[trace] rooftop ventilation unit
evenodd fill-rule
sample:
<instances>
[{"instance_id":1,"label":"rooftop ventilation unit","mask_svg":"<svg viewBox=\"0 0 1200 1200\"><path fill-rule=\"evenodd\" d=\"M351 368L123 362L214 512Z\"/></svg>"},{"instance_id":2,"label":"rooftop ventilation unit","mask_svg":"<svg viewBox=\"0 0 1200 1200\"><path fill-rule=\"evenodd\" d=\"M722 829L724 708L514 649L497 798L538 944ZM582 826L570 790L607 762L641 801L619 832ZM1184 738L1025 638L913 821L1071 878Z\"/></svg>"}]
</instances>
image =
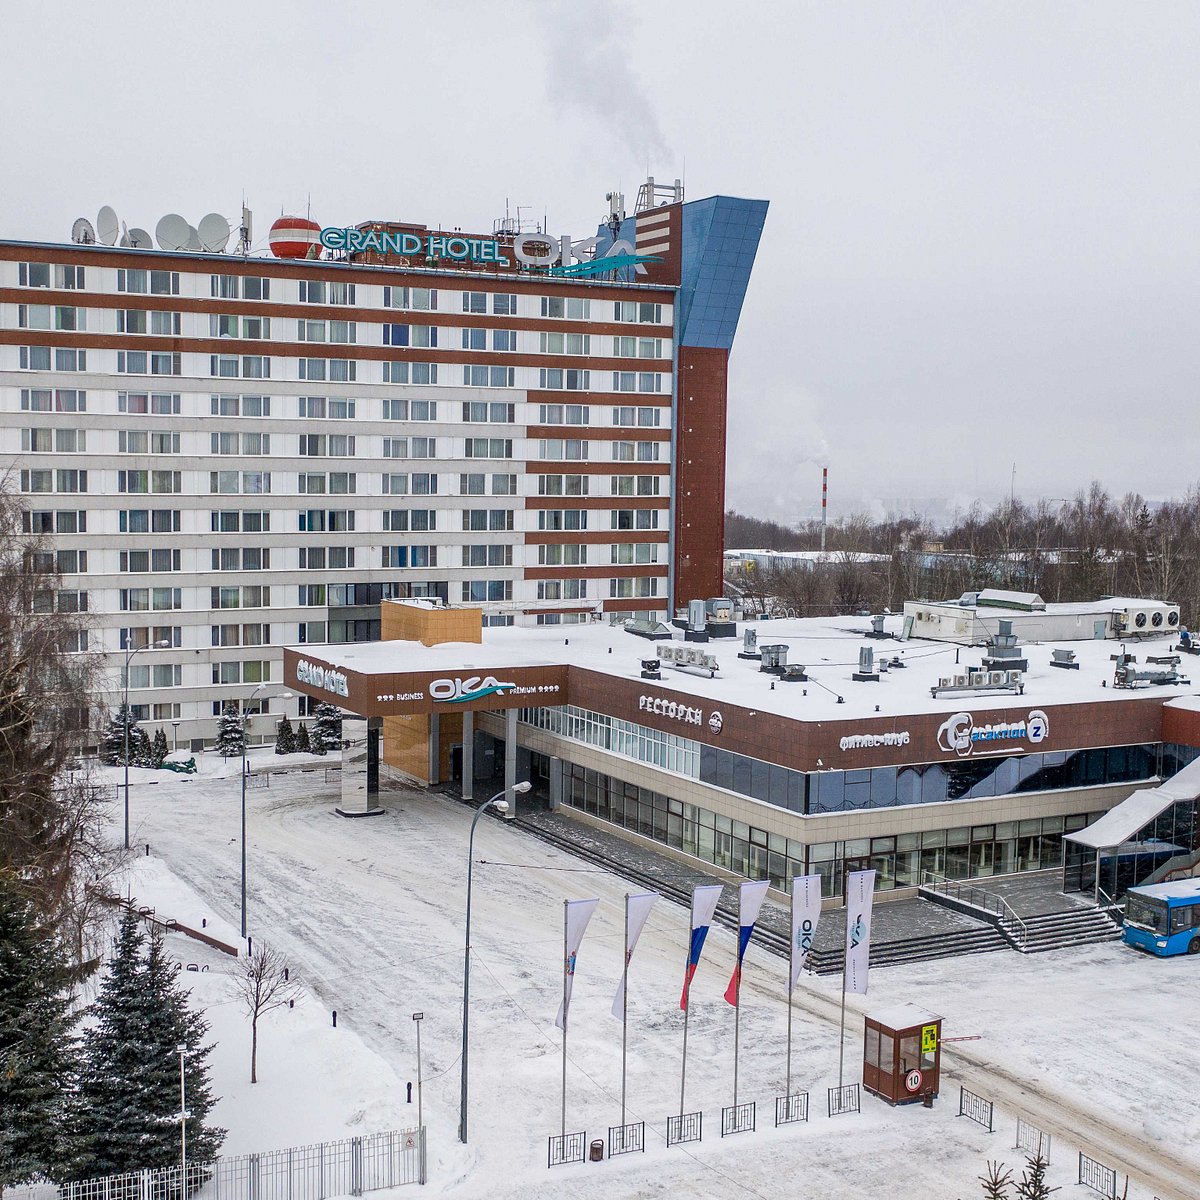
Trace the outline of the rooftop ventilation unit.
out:
<instances>
[{"instance_id":1,"label":"rooftop ventilation unit","mask_svg":"<svg viewBox=\"0 0 1200 1200\"><path fill-rule=\"evenodd\" d=\"M761 656L757 644L757 633L753 628L747 628L743 634L743 649L739 653L738 657L742 659L753 660L760 660Z\"/></svg>"},{"instance_id":2,"label":"rooftop ventilation unit","mask_svg":"<svg viewBox=\"0 0 1200 1200\"><path fill-rule=\"evenodd\" d=\"M1113 610L1113 624L1115 633L1119 636L1150 637L1174 632L1179 626L1180 620L1178 605L1149 604L1131 605Z\"/></svg>"},{"instance_id":3,"label":"rooftop ventilation unit","mask_svg":"<svg viewBox=\"0 0 1200 1200\"><path fill-rule=\"evenodd\" d=\"M661 622L636 618L631 618L624 622L624 631L649 640L670 640L673 635L671 628Z\"/></svg>"},{"instance_id":4,"label":"rooftop ventilation unit","mask_svg":"<svg viewBox=\"0 0 1200 1200\"><path fill-rule=\"evenodd\" d=\"M641 677L645 679L654 680L661 680L660 660L656 658L641 660Z\"/></svg>"},{"instance_id":5,"label":"rooftop ventilation unit","mask_svg":"<svg viewBox=\"0 0 1200 1200\"><path fill-rule=\"evenodd\" d=\"M1053 649L1050 665L1057 668L1079 670L1079 663L1075 662L1076 655L1075 651L1063 649Z\"/></svg>"},{"instance_id":6,"label":"rooftop ventilation unit","mask_svg":"<svg viewBox=\"0 0 1200 1200\"><path fill-rule=\"evenodd\" d=\"M1021 653L1017 637L1012 630L1012 621L1008 619L1000 619L998 623L998 633L987 639L988 652L983 659L983 666L989 670L1000 669L1028 671L1028 661Z\"/></svg>"},{"instance_id":7,"label":"rooftop ventilation unit","mask_svg":"<svg viewBox=\"0 0 1200 1200\"><path fill-rule=\"evenodd\" d=\"M930 689L932 698L936 698L941 694L982 693L1011 692L1015 694L1023 694L1023 672L1016 670L990 671L976 668L972 668L963 674L940 678L938 685Z\"/></svg>"},{"instance_id":8,"label":"rooftop ventilation unit","mask_svg":"<svg viewBox=\"0 0 1200 1200\"><path fill-rule=\"evenodd\" d=\"M761 662L760 671L766 673L781 674L786 667L789 648L787 644L761 645L759 655Z\"/></svg>"},{"instance_id":9,"label":"rooftop ventilation unit","mask_svg":"<svg viewBox=\"0 0 1200 1200\"><path fill-rule=\"evenodd\" d=\"M879 681L879 674L874 667L874 649L869 646L862 646L859 652L859 669L851 675L854 681Z\"/></svg>"},{"instance_id":10,"label":"rooftop ventilation unit","mask_svg":"<svg viewBox=\"0 0 1200 1200\"><path fill-rule=\"evenodd\" d=\"M871 616L871 630L865 634L866 637L874 639L885 639L891 636L884 630L885 614L876 614Z\"/></svg>"},{"instance_id":11,"label":"rooftop ventilation unit","mask_svg":"<svg viewBox=\"0 0 1200 1200\"><path fill-rule=\"evenodd\" d=\"M693 644L659 644L656 649L658 658L661 664L672 666L679 669L702 674L707 674L710 678L714 677L719 667L716 657Z\"/></svg>"},{"instance_id":12,"label":"rooftop ventilation unit","mask_svg":"<svg viewBox=\"0 0 1200 1200\"><path fill-rule=\"evenodd\" d=\"M1123 652L1112 657L1115 662L1114 687L1130 689L1144 685L1151 686L1168 686L1178 684L1189 684L1189 680L1181 676L1177 670L1180 660L1178 655L1148 656L1146 664L1153 664L1155 669L1145 669L1139 670L1136 666L1136 657Z\"/></svg>"}]
</instances>

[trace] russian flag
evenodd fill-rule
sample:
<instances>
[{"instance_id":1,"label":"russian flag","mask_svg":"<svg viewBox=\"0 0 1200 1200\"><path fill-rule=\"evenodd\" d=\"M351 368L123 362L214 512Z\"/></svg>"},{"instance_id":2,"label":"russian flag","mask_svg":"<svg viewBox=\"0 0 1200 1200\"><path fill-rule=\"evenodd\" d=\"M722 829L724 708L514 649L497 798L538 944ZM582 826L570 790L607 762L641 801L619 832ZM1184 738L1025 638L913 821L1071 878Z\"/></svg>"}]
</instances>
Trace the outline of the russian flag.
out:
<instances>
[{"instance_id":1,"label":"russian flag","mask_svg":"<svg viewBox=\"0 0 1200 1200\"><path fill-rule=\"evenodd\" d=\"M696 886L693 890L691 917L691 936L680 1004L681 1010L687 1011L690 985L696 971L710 924L723 889L721 885Z\"/></svg>"},{"instance_id":2,"label":"russian flag","mask_svg":"<svg viewBox=\"0 0 1200 1200\"><path fill-rule=\"evenodd\" d=\"M737 1006L743 958L752 936L759 913L769 885L767 881L760 882L743 882L739 888L739 940L736 964L724 997L729 1004Z\"/></svg>"}]
</instances>

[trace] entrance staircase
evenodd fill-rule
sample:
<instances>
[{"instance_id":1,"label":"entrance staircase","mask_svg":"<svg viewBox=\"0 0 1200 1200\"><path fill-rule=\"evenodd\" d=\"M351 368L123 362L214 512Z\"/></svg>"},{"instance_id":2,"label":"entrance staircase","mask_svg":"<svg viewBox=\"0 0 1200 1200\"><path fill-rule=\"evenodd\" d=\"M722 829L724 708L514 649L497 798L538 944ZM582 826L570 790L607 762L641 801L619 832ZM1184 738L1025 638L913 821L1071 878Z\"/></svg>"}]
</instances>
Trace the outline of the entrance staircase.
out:
<instances>
[{"instance_id":1,"label":"entrance staircase","mask_svg":"<svg viewBox=\"0 0 1200 1200\"><path fill-rule=\"evenodd\" d=\"M1019 915L1002 896L972 884L940 879L930 876L918 891L922 898L973 918L991 927L1015 950L1026 954L1115 940L1121 936L1121 911L1115 906L1100 907L1080 906L1031 915Z\"/></svg>"}]
</instances>

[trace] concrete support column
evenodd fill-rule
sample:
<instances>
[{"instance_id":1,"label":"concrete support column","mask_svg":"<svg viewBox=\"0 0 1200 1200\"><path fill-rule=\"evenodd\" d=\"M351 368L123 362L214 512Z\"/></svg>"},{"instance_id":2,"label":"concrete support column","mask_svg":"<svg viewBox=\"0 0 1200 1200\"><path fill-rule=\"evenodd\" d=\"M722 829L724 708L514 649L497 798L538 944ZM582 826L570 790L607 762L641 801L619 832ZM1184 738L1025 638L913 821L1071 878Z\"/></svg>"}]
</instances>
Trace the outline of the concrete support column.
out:
<instances>
[{"instance_id":1,"label":"concrete support column","mask_svg":"<svg viewBox=\"0 0 1200 1200\"><path fill-rule=\"evenodd\" d=\"M473 713L468 710L463 713L462 752L462 798L469 800L474 798L474 745L475 737Z\"/></svg>"},{"instance_id":2,"label":"concrete support column","mask_svg":"<svg viewBox=\"0 0 1200 1200\"><path fill-rule=\"evenodd\" d=\"M514 707L505 710L505 748L504 785L506 789L511 789L517 781L517 720L518 710ZM509 809L506 815L507 819L516 819L516 797L510 790L507 798L509 802Z\"/></svg>"},{"instance_id":3,"label":"concrete support column","mask_svg":"<svg viewBox=\"0 0 1200 1200\"><path fill-rule=\"evenodd\" d=\"M431 786L440 783L440 722L439 715L435 713L430 715L429 722L428 751L429 751L428 782Z\"/></svg>"},{"instance_id":4,"label":"concrete support column","mask_svg":"<svg viewBox=\"0 0 1200 1200\"><path fill-rule=\"evenodd\" d=\"M384 812L378 803L378 756L379 738L377 729L371 729L366 718L346 715L342 720L342 737L343 743L341 777L341 803L335 810L340 816L354 817L374 815Z\"/></svg>"}]
</instances>

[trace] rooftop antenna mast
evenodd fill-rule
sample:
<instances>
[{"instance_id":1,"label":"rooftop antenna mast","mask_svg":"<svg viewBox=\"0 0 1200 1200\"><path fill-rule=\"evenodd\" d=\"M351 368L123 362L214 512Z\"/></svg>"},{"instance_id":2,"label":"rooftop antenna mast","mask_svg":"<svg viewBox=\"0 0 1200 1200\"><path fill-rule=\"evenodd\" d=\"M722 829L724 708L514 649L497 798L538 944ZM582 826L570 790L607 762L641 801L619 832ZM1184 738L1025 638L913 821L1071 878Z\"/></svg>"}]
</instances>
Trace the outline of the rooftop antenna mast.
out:
<instances>
[{"instance_id":1,"label":"rooftop antenna mast","mask_svg":"<svg viewBox=\"0 0 1200 1200\"><path fill-rule=\"evenodd\" d=\"M826 549L827 519L828 477L828 466L822 466L821 527L820 549L823 555Z\"/></svg>"}]
</instances>

